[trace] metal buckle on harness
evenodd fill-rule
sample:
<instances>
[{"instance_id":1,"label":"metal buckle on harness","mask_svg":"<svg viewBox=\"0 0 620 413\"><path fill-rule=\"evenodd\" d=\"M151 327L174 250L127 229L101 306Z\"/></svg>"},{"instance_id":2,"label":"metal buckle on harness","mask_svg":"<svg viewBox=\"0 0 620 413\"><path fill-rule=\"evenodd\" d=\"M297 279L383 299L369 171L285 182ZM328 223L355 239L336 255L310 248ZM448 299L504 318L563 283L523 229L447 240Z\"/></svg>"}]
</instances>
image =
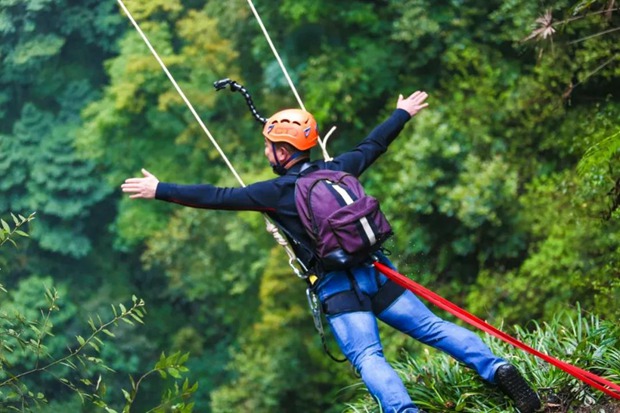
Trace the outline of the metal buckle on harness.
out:
<instances>
[{"instance_id":1,"label":"metal buckle on harness","mask_svg":"<svg viewBox=\"0 0 620 413\"><path fill-rule=\"evenodd\" d=\"M308 287L306 290L306 293L310 309L312 314L315 327L319 334L324 350L329 357L333 360L337 362L345 362L348 360L345 358L340 359L336 357L329 351L325 337L322 321L321 314L321 305L317 295L312 289L312 287Z\"/></svg>"},{"instance_id":2,"label":"metal buckle on harness","mask_svg":"<svg viewBox=\"0 0 620 413\"><path fill-rule=\"evenodd\" d=\"M297 277L306 280L308 280L310 276L310 272L306 267L302 261L298 258L289 257L289 259L288 263ZM303 272L295 265L294 265L296 261L303 270ZM310 283L313 284L313 282Z\"/></svg>"},{"instance_id":3,"label":"metal buckle on harness","mask_svg":"<svg viewBox=\"0 0 620 413\"><path fill-rule=\"evenodd\" d=\"M316 330L317 330L322 337L324 333L321 317L320 303L317 294L312 291L311 287L306 288L306 294Z\"/></svg>"}]
</instances>

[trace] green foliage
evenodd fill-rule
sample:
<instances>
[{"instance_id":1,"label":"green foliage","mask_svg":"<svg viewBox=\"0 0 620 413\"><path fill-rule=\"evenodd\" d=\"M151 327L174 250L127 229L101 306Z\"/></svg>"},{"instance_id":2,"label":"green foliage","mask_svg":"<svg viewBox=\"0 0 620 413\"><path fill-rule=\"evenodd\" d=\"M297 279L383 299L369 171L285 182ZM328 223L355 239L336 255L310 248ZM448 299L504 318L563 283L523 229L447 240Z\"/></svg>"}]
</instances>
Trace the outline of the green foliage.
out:
<instances>
[{"instance_id":1,"label":"green foliage","mask_svg":"<svg viewBox=\"0 0 620 413\"><path fill-rule=\"evenodd\" d=\"M250 411L255 412L291 412L306 411L337 412L342 410L336 402L351 397L349 393L340 389L353 379L347 376L346 365L335 363L324 353L318 334L314 329L312 318L304 292L305 283L293 275L281 262L286 257L280 248L274 248L262 279L259 294L261 302L260 313L257 322L240 334L239 345L234 347L229 369L233 370L236 378L212 393L211 411L216 412ZM328 334L327 341L333 353L338 354L335 344Z\"/></svg>"},{"instance_id":2,"label":"green foliage","mask_svg":"<svg viewBox=\"0 0 620 413\"><path fill-rule=\"evenodd\" d=\"M618 299L619 289L616 253L607 256L603 251L618 251L617 221L604 221L597 215L591 216L592 205L596 205L600 193L576 178L574 173L567 172L534 181L521 198L524 209L532 213L526 217L533 238L530 244L531 251L519 269L502 274L483 272L479 275L477 289L472 290L469 301L472 311L483 314L492 307L498 312L490 311L494 315L513 322L521 319L519 314L532 314L536 317L549 318L561 308L573 304L577 296L583 307L614 320L619 315L614 302Z\"/></svg>"},{"instance_id":3,"label":"green foliage","mask_svg":"<svg viewBox=\"0 0 620 413\"><path fill-rule=\"evenodd\" d=\"M182 413L192 413L194 404L190 401L188 401L198 388L198 383L190 384L188 379L183 380L183 373L187 373L188 369L185 364L189 356L188 354L175 353L169 356L162 353L159 360L151 370L145 373L136 380L130 376L131 386L131 390L122 389L122 393L125 399L125 405L122 411L124 413L130 413L141 385L151 374L158 374L163 380L169 376L173 378L173 385L164 391L160 404L148 410L149 413L162 413L172 411ZM109 413L116 413L116 410L112 409L102 400L99 399L94 401L95 405L104 409ZM179 381L183 382L179 385Z\"/></svg>"},{"instance_id":4,"label":"green foliage","mask_svg":"<svg viewBox=\"0 0 620 413\"><path fill-rule=\"evenodd\" d=\"M81 122L80 110L89 101L95 99L95 83L101 80L102 69L95 64L101 61L102 50L112 50L118 32L119 16L114 15L114 4L88 0L77 5L64 1L31 0L20 2L4 0L0 2L0 59L2 63L0 109L4 119L0 128L0 168L3 178L0 188L0 211L34 209L39 210L39 219L32 229L32 237L43 250L55 252L72 257L81 257L90 252L92 240L86 229L88 220L95 216L94 206L110 193L109 188L103 187L95 172L94 164L84 161L75 154L73 140Z\"/></svg>"},{"instance_id":5,"label":"green foliage","mask_svg":"<svg viewBox=\"0 0 620 413\"><path fill-rule=\"evenodd\" d=\"M12 135L3 136L0 140L0 169L6 172L0 188L3 194L7 194L0 203L0 210L21 209L37 209L39 213L38 225L33 225L32 236L44 250L57 252L76 257L84 256L90 251L91 242L85 231L86 221L92 214L91 209L110 193L110 189L100 185L100 180L93 176L94 164L77 158L73 148L72 141L76 126L69 123L75 114L71 115L72 107L80 94L91 92L77 84L67 87L67 94L59 97L58 101L66 103L66 112L62 111L56 117L29 104L25 105L20 119L15 125Z\"/></svg>"},{"instance_id":6,"label":"green foliage","mask_svg":"<svg viewBox=\"0 0 620 413\"><path fill-rule=\"evenodd\" d=\"M605 165L612 160L620 149L620 131L617 132L604 138L594 146L590 147L578 165L578 171L581 175L585 174L587 170L602 164Z\"/></svg>"},{"instance_id":7,"label":"green foliage","mask_svg":"<svg viewBox=\"0 0 620 413\"><path fill-rule=\"evenodd\" d=\"M2 373L0 377L0 406L18 411L29 411L41 403L45 403L52 393L56 398L68 390L75 393L84 401L100 399L100 392L105 393L105 384L102 380L102 372L110 369L100 357L101 348L105 344L101 337L116 337L111 329L121 321L132 324L136 321L142 323L144 302L134 297L133 306L126 308L122 303L117 308L113 306L114 317L104 322L99 316L88 320L91 331L85 338L77 334L75 344L68 345L64 335L54 335L54 328L59 330L68 329L77 312L76 306L71 303L63 303L62 312L60 297L66 295L66 285L60 290L50 287L52 280L33 277L20 283L18 289L1 299L3 310L0 319L0 362L2 366ZM42 285L47 285L44 296L40 293Z\"/></svg>"},{"instance_id":8,"label":"green foliage","mask_svg":"<svg viewBox=\"0 0 620 413\"><path fill-rule=\"evenodd\" d=\"M429 412L512 412L511 401L497 388L484 382L475 372L456 362L444 353L431 349L426 349L416 354L406 354L403 361L395 364L417 406ZM620 331L615 323L604 321L596 316L585 314L579 310L558 312L549 323L535 324L532 328L514 327L514 337L540 351L613 381L617 378L620 372L618 345L620 341ZM486 336L485 340L493 352L516 366L527 380L540 394L544 403L548 401L561 411L568 411L582 405L594 406L598 403L602 405L609 401L609 397L550 364L502 341ZM373 400L368 395L351 405L347 412L362 412L375 413L380 411Z\"/></svg>"}]
</instances>

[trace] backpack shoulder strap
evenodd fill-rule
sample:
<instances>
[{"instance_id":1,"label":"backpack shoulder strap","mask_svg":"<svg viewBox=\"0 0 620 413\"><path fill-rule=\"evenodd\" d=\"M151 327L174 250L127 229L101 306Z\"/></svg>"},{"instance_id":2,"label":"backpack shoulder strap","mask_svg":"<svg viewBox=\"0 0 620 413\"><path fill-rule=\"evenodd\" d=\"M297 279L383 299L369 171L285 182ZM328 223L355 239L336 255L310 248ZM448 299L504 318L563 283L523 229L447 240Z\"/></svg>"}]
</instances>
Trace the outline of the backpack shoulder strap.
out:
<instances>
[{"instance_id":1,"label":"backpack shoulder strap","mask_svg":"<svg viewBox=\"0 0 620 413\"><path fill-rule=\"evenodd\" d=\"M299 171L295 174L297 179L301 177L305 176L315 171L319 171L319 166L311 162L304 162L301 167Z\"/></svg>"}]
</instances>

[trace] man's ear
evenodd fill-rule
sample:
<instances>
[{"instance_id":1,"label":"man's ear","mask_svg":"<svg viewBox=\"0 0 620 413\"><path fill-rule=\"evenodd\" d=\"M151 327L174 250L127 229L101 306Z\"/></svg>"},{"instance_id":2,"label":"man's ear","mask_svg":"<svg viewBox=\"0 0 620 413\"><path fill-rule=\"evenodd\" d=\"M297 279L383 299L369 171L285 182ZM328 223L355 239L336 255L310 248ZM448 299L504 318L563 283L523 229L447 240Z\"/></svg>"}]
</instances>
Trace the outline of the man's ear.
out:
<instances>
[{"instance_id":1,"label":"man's ear","mask_svg":"<svg viewBox=\"0 0 620 413\"><path fill-rule=\"evenodd\" d=\"M284 147L283 145L276 148L276 156L278 156L278 160L281 161L279 162L287 160L289 158L290 154L288 150L285 146Z\"/></svg>"}]
</instances>

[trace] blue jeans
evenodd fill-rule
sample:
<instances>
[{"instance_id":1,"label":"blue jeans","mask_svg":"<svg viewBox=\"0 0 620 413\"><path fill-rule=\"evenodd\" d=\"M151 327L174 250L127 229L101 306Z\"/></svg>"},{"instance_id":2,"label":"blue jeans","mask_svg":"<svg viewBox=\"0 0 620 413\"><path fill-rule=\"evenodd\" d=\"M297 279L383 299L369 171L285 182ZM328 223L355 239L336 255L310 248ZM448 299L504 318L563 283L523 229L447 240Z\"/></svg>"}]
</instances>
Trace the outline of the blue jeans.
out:
<instances>
[{"instance_id":1,"label":"blue jeans","mask_svg":"<svg viewBox=\"0 0 620 413\"><path fill-rule=\"evenodd\" d=\"M379 335L376 318L421 342L443 351L476 371L484 379L492 383L496 369L507 362L494 355L477 335L466 329L437 317L410 291L406 291L376 317L371 311L356 311L327 316L331 330L342 352L359 372L370 393L377 399L385 413L414 413L418 410L408 394L403 382L384 357ZM377 293L379 286L386 282L387 278L372 266L361 266L350 270L361 292L371 297ZM351 289L351 282L345 271L335 271L325 275L317 287L317 293L321 302L334 294ZM382 262L394 268L386 257L381 257Z\"/></svg>"}]
</instances>

